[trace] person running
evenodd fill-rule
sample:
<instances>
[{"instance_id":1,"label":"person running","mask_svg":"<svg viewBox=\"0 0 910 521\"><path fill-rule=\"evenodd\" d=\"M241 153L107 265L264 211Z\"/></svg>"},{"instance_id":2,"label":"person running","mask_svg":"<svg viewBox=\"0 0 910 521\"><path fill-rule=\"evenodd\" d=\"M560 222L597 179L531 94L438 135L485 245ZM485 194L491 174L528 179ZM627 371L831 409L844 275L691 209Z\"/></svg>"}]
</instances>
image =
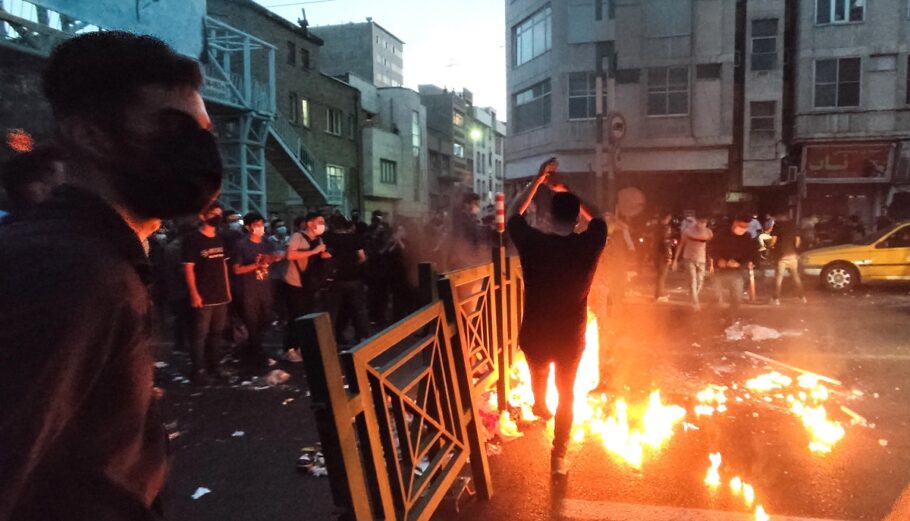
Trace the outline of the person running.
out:
<instances>
[{"instance_id":1,"label":"person running","mask_svg":"<svg viewBox=\"0 0 910 521\"><path fill-rule=\"evenodd\" d=\"M682 231L680 244L675 253L673 261L673 271L677 269L679 259L682 258L689 277L690 296L694 311L700 311L700 296L705 280L707 258L706 254L708 242L715 236L708 226L708 218L704 216L698 216L693 223L686 226Z\"/></svg>"},{"instance_id":2,"label":"person running","mask_svg":"<svg viewBox=\"0 0 910 521\"><path fill-rule=\"evenodd\" d=\"M801 245L801 238L795 224L786 213L778 216L772 235L771 244L776 264L775 289L772 304L779 305L784 274L789 271L794 283L799 298L803 303L807 303L798 265L799 249Z\"/></svg>"},{"instance_id":3,"label":"person running","mask_svg":"<svg viewBox=\"0 0 910 521\"><path fill-rule=\"evenodd\" d=\"M533 410L536 416L546 419L551 416L545 405L547 382L550 364L555 364L555 380L559 395L551 460L551 474L564 477L568 471L566 456L573 418L574 384L577 369L584 346L584 337L587 314L587 301L598 260L607 241L607 224L600 218L591 217L596 214L563 185L548 183L549 176L559 167L554 157L543 163L536 178L514 200L509 207L508 234L518 250L525 281L525 308L519 336L519 342L528 362L535 402ZM541 186L547 186L555 192L550 206L552 233L545 233L530 226L525 218L525 213ZM579 217L588 223L585 232L576 233Z\"/></svg>"}]
</instances>

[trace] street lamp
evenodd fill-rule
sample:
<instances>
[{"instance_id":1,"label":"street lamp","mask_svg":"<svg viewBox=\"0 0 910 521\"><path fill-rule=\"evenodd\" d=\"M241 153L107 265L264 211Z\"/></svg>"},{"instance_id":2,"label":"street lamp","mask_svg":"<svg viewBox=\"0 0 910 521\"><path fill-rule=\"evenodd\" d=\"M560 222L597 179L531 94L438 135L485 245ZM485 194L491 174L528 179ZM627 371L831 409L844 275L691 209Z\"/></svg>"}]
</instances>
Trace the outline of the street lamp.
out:
<instances>
[{"instance_id":1,"label":"street lamp","mask_svg":"<svg viewBox=\"0 0 910 521\"><path fill-rule=\"evenodd\" d=\"M470 130L469 135L470 139L475 142L477 142L481 140L483 136L483 132L480 128L476 127L475 127Z\"/></svg>"}]
</instances>

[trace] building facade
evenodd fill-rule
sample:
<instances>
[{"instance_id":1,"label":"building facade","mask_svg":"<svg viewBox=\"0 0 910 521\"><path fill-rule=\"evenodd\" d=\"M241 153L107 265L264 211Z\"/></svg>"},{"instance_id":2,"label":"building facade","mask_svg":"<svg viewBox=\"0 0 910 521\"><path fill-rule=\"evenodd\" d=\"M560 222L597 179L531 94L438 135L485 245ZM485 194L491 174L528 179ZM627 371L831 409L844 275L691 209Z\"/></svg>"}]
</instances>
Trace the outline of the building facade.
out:
<instances>
[{"instance_id":1,"label":"building facade","mask_svg":"<svg viewBox=\"0 0 910 521\"><path fill-rule=\"evenodd\" d=\"M402 217L422 222L429 214L428 157L426 119L426 112L416 91L400 87L390 87L380 88L350 73L342 78L361 92L361 105L364 112L362 134L364 215L376 210L381 210L395 219Z\"/></svg>"},{"instance_id":2,"label":"building facade","mask_svg":"<svg viewBox=\"0 0 910 521\"><path fill-rule=\"evenodd\" d=\"M344 74L349 72L369 81L379 87L400 87L403 83L403 50L404 42L368 17L367 22L311 27L311 32L323 39L325 43L322 52L324 72L333 76Z\"/></svg>"},{"instance_id":3,"label":"building facade","mask_svg":"<svg viewBox=\"0 0 910 521\"><path fill-rule=\"evenodd\" d=\"M507 3L509 117L510 127L505 149L507 181L529 177L547 156L559 156L562 171L575 183L593 190L598 172L615 178L614 189L633 186L642 190L652 208L709 212L754 211L857 215L868 224L888 205L897 216L910 216L910 149L907 145L910 71L910 6L903 0L761 0L596 0L562 3L539 0L515 0ZM596 106L623 115L625 137L612 148L608 141L609 125L598 127ZM599 81L605 99L596 99ZM597 146L606 151L598 162Z\"/></svg>"},{"instance_id":4,"label":"building facade","mask_svg":"<svg viewBox=\"0 0 910 521\"><path fill-rule=\"evenodd\" d=\"M473 145L468 137L469 120L473 109L473 94L466 89L458 92L433 85L420 85L419 90L421 102L426 108L430 181L430 206L432 210L448 209L459 203L461 196L466 192L473 190L473 172L474 168Z\"/></svg>"},{"instance_id":5,"label":"building facade","mask_svg":"<svg viewBox=\"0 0 910 521\"><path fill-rule=\"evenodd\" d=\"M474 152L473 186L474 192L480 195L484 203L493 204L495 193L503 191L503 143L505 135L505 123L498 120L495 110L489 107L473 107L473 113L469 125L468 138L472 144Z\"/></svg>"},{"instance_id":6,"label":"building facade","mask_svg":"<svg viewBox=\"0 0 910 521\"><path fill-rule=\"evenodd\" d=\"M358 90L342 81L321 72L323 40L309 32L306 27L292 23L250 0L208 0L209 17L224 21L272 44L277 50L274 66L275 78L276 115L266 142L266 179L268 194L268 212L288 218L305 212L330 206L347 211L360 206L362 200L360 138L360 94Z\"/></svg>"}]
</instances>

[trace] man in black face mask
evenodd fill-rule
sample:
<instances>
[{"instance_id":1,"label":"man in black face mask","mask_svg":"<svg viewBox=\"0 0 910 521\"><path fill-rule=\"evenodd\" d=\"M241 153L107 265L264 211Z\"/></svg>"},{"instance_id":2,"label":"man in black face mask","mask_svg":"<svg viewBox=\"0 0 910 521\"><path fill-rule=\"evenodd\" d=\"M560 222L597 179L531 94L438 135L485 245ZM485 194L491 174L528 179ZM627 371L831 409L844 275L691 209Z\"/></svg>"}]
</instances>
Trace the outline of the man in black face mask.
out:
<instances>
[{"instance_id":1,"label":"man in black face mask","mask_svg":"<svg viewBox=\"0 0 910 521\"><path fill-rule=\"evenodd\" d=\"M154 355L149 342L150 298L145 284L150 270L143 245L164 219L200 212L219 195L222 166L200 94L201 74L195 61L177 55L160 40L119 32L97 32L75 37L57 46L47 63L43 86L55 118L58 142L67 154L67 181L28 217L0 228L0 448L0 520L94 519L115 520L158 520L157 498L166 477L167 440L160 419L153 382Z\"/></svg>"}]
</instances>

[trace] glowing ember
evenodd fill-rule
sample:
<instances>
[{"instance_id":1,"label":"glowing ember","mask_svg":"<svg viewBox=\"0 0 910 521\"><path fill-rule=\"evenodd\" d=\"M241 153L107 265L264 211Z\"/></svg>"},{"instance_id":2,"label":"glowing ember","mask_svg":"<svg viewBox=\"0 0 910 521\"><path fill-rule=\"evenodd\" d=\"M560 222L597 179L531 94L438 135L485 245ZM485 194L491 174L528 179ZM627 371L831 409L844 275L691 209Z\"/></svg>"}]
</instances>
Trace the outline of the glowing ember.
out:
<instances>
[{"instance_id":1,"label":"glowing ember","mask_svg":"<svg viewBox=\"0 0 910 521\"><path fill-rule=\"evenodd\" d=\"M704 481L707 485L714 489L720 486L721 482L719 470L722 460L721 454L719 453L711 453L709 457L711 464Z\"/></svg>"},{"instance_id":2,"label":"glowing ember","mask_svg":"<svg viewBox=\"0 0 910 521\"><path fill-rule=\"evenodd\" d=\"M741 479L738 476L731 479L730 484L731 492L734 496L738 496L742 493L743 483Z\"/></svg>"},{"instance_id":3,"label":"glowing ember","mask_svg":"<svg viewBox=\"0 0 910 521\"><path fill-rule=\"evenodd\" d=\"M755 512L755 521L770 521L770 517L765 511L762 505L757 505Z\"/></svg>"},{"instance_id":4,"label":"glowing ember","mask_svg":"<svg viewBox=\"0 0 910 521\"><path fill-rule=\"evenodd\" d=\"M845 428L838 422L827 419L827 410L820 405L814 407L808 406L801 402L794 402L791 406L791 411L801 419L811 438L809 445L810 451L814 452L827 453L831 452L833 445L845 436Z\"/></svg>"},{"instance_id":5,"label":"glowing ember","mask_svg":"<svg viewBox=\"0 0 910 521\"><path fill-rule=\"evenodd\" d=\"M744 482L742 492L743 490L743 497L745 502L747 506L751 507L755 500L755 492L753 486Z\"/></svg>"},{"instance_id":6,"label":"glowing ember","mask_svg":"<svg viewBox=\"0 0 910 521\"><path fill-rule=\"evenodd\" d=\"M16 152L22 153L33 150L34 146L34 141L31 135L23 129L12 129L7 132L6 141L9 148Z\"/></svg>"},{"instance_id":7,"label":"glowing ember","mask_svg":"<svg viewBox=\"0 0 910 521\"><path fill-rule=\"evenodd\" d=\"M745 385L747 389L759 392L766 392L783 388L788 387L792 384L792 378L775 371L758 376L747 381Z\"/></svg>"}]
</instances>

